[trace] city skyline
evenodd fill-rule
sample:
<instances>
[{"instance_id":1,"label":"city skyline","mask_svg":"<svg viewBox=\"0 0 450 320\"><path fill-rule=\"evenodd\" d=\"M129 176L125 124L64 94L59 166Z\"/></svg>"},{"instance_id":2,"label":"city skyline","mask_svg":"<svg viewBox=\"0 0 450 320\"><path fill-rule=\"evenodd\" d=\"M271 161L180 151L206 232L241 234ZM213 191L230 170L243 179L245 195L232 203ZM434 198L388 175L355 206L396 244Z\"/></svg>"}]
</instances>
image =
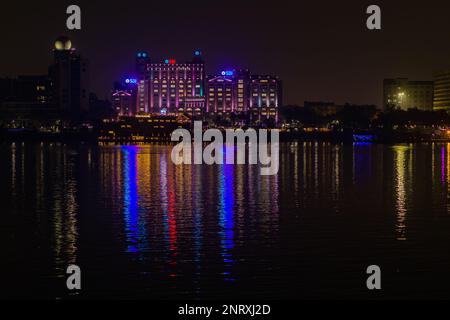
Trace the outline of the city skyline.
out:
<instances>
[{"instance_id":1,"label":"city skyline","mask_svg":"<svg viewBox=\"0 0 450 320\"><path fill-rule=\"evenodd\" d=\"M178 4L169 9L164 4L138 2L134 5L143 10L120 9L114 4L102 5L79 2L83 12L83 27L79 32L67 32L63 29L65 18L65 3L46 8L44 12L36 3L21 9L15 4L7 4L4 12L21 12L21 22L10 21L8 14L4 18L6 23L15 30L14 36L5 29L1 31L3 38L10 44L3 53L6 59L1 62L2 76L16 76L22 74L42 74L50 60L48 52L54 38L63 33L71 38L76 46L89 60L92 66L92 89L102 98L109 96L110 80L120 77L122 70L132 69L132 57L136 51L145 50L158 60L168 56L180 58L189 54L193 48L201 49L210 67L205 72L212 74L232 66L251 69L257 74L265 73L278 75L284 82L285 93L284 98L285 104L301 104L305 101L334 101L338 103L374 104L382 107L382 82L384 78L401 77L431 81L434 72L449 68L450 45L441 41L449 23L444 17L447 4L438 4L431 9L401 1L397 4L381 2L383 29L372 33L365 28L365 4L357 1L343 8L338 4L329 3L322 7L317 4L285 4L281 6L270 4L258 6L258 15L252 14L255 3L251 2L234 7L200 2L193 5ZM33 62L26 60L29 55L33 55ZM39 28L32 29L38 22ZM52 19L43 19L45 15Z\"/></svg>"},{"instance_id":2,"label":"city skyline","mask_svg":"<svg viewBox=\"0 0 450 320\"><path fill-rule=\"evenodd\" d=\"M161 308L166 319L179 316L203 318L259 316L278 320L278 311L292 308L292 315L305 313L296 300L388 300L449 299L450 237L450 46L448 40L450 3L437 0L419 4L404 0L297 1L247 0L174 2L142 0L114 3L103 1L52 2L45 0L31 3L7 2L0 11L2 47L0 63L0 137L2 237L0 252L4 276L0 300L145 300L151 317Z\"/></svg>"}]
</instances>

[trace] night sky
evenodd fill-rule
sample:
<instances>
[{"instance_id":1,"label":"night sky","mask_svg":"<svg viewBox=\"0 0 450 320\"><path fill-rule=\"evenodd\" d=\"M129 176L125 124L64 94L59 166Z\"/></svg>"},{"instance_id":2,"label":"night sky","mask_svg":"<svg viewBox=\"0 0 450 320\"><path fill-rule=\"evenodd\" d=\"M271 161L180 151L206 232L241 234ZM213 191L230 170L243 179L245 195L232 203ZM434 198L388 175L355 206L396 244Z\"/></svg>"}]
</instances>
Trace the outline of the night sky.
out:
<instances>
[{"instance_id":1,"label":"night sky","mask_svg":"<svg viewBox=\"0 0 450 320\"><path fill-rule=\"evenodd\" d=\"M15 76L23 74L45 74L52 57L51 52L55 38L62 34L69 36L77 49L91 62L91 88L102 98L108 97L113 82L125 77L134 67L134 53L138 50L147 50L154 61L172 57L180 61L190 59L194 50L201 48L209 74L229 67L246 67L256 74L276 74L284 81L284 104L303 104L304 100L345 102L382 105L382 79L390 77L407 77L417 80L431 80L433 71L450 68L450 3L446 1L430 1L414 3L402 0L390 1L288 1L275 0L271 2L246 0L236 1L174 1L136 0L117 2L95 1L34 1L30 3L18 1L0 4L0 38L2 42L0 53L0 76ZM82 10L82 31L68 31L65 26L66 17L65 10L69 4L78 4ZM366 29L366 7L371 4L378 4L382 10L382 31L370 31Z\"/></svg>"}]
</instances>

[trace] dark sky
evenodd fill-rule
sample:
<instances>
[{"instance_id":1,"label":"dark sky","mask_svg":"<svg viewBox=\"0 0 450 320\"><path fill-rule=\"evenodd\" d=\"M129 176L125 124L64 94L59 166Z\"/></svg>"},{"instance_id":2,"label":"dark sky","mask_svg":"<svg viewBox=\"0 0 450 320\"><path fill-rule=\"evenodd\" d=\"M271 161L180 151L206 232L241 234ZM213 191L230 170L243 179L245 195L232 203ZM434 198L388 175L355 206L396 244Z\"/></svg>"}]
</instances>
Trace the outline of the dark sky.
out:
<instances>
[{"instance_id":1,"label":"dark sky","mask_svg":"<svg viewBox=\"0 0 450 320\"><path fill-rule=\"evenodd\" d=\"M55 38L62 34L69 36L77 48L90 60L92 88L103 98L107 96L114 80L122 78L133 69L135 50L146 49L156 61L170 56L180 60L189 60L194 49L200 48L206 61L208 74L232 66L249 68L253 73L276 74L284 81L284 104L303 104L303 100L321 100L381 105L382 79L388 77L407 77L419 80L432 79L433 71L450 68L450 2L444 1L414 2L401 0L382 1L326 0L292 1L274 0L270 2L249 0L175 1L134 0L117 2L97 1L64 1L3 2L0 6L0 37L2 44L0 52L0 76L44 73L51 60L51 49ZM66 31L66 6L77 3L82 8L82 31ZM370 31L366 29L366 7L371 4L379 4L382 10L382 31Z\"/></svg>"}]
</instances>

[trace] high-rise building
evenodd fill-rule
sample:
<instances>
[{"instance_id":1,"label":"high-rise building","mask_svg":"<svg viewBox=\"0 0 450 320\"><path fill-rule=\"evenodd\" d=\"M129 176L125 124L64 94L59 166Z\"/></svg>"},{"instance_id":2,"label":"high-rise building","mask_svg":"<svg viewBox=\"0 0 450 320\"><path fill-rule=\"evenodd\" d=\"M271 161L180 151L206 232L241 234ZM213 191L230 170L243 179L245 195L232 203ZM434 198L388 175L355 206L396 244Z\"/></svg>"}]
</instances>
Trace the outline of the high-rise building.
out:
<instances>
[{"instance_id":1,"label":"high-rise building","mask_svg":"<svg viewBox=\"0 0 450 320\"><path fill-rule=\"evenodd\" d=\"M282 85L280 80L276 77L268 75L260 76L262 75L252 75L250 78L250 108L252 120L254 122L261 122L270 119L274 119L277 123L278 119L278 108L282 102Z\"/></svg>"},{"instance_id":2,"label":"high-rise building","mask_svg":"<svg viewBox=\"0 0 450 320\"><path fill-rule=\"evenodd\" d=\"M52 81L52 92L53 102L60 111L74 115L78 115L89 111L89 88L88 65L87 61L82 58L72 46L71 41L65 37L60 37L55 41L54 52L54 62L49 68L49 75Z\"/></svg>"},{"instance_id":3,"label":"high-rise building","mask_svg":"<svg viewBox=\"0 0 450 320\"><path fill-rule=\"evenodd\" d=\"M433 110L433 81L410 81L405 78L398 78L396 79L385 79L383 85L383 99L384 109L393 108L404 110L415 108L421 110Z\"/></svg>"},{"instance_id":4,"label":"high-rise building","mask_svg":"<svg viewBox=\"0 0 450 320\"><path fill-rule=\"evenodd\" d=\"M181 112L196 115L201 114L205 107L205 100L204 96L205 88L205 75L204 62L199 51L195 51L193 59L187 62L179 63L174 59L166 59L161 62L152 62L146 52L141 52L137 53L137 62L138 82L137 99L138 113L161 113L161 114Z\"/></svg>"},{"instance_id":5,"label":"high-rise building","mask_svg":"<svg viewBox=\"0 0 450 320\"><path fill-rule=\"evenodd\" d=\"M218 75L208 76L207 81L207 111L211 113L216 113L220 115L226 114L247 112L249 105L249 90L250 88L249 83L250 75L248 70L229 70L227 71L223 71Z\"/></svg>"},{"instance_id":6,"label":"high-rise building","mask_svg":"<svg viewBox=\"0 0 450 320\"><path fill-rule=\"evenodd\" d=\"M114 88L111 95L111 101L113 109L119 116L132 116L136 114L136 90L134 86L134 83L137 83L137 79L126 79L125 84L115 83ZM133 84L130 84L131 81Z\"/></svg>"},{"instance_id":7,"label":"high-rise building","mask_svg":"<svg viewBox=\"0 0 450 320\"><path fill-rule=\"evenodd\" d=\"M150 62L149 55L146 51L141 51L136 54L136 71L138 75L136 86L137 86L137 90L136 113L149 113L149 77L148 66Z\"/></svg>"},{"instance_id":8,"label":"high-rise building","mask_svg":"<svg viewBox=\"0 0 450 320\"><path fill-rule=\"evenodd\" d=\"M253 122L263 121L270 118L278 122L278 108L281 104L282 94L282 87L281 82L277 77L268 75L251 75L248 70L230 70L228 71L222 71L219 75L209 76L207 83L207 110L211 113L216 113L220 115L228 115L232 113L236 114L240 113L251 112Z\"/></svg>"},{"instance_id":9,"label":"high-rise building","mask_svg":"<svg viewBox=\"0 0 450 320\"><path fill-rule=\"evenodd\" d=\"M263 121L270 118L278 121L278 108L281 104L281 81L276 77L267 75L261 76L250 74L249 70L243 69L235 69L223 71L217 75L211 75L205 78L205 65L200 51L196 50L191 61L180 63L173 59L166 59L161 62L153 62L147 52L141 51L136 54L136 68L137 78L132 80L135 86L136 108L130 114L167 114L182 113L196 117L200 116L205 112L228 116L232 114L239 114L251 112L254 121ZM113 99L116 103L115 110L122 114L129 104L127 92L121 89L114 91Z\"/></svg>"},{"instance_id":10,"label":"high-rise building","mask_svg":"<svg viewBox=\"0 0 450 320\"><path fill-rule=\"evenodd\" d=\"M446 71L442 72L436 74L434 78L435 78L434 83L434 93L433 110L450 110L450 71Z\"/></svg>"}]
</instances>

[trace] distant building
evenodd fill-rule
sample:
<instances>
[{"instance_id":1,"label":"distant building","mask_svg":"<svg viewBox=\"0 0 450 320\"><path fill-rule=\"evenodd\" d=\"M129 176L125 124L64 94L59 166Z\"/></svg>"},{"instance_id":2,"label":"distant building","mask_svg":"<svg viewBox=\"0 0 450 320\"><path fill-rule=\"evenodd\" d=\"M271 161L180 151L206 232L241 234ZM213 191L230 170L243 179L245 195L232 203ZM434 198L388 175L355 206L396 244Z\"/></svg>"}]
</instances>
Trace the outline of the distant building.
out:
<instances>
[{"instance_id":1,"label":"distant building","mask_svg":"<svg viewBox=\"0 0 450 320\"><path fill-rule=\"evenodd\" d=\"M441 72L436 74L434 78L435 78L434 85L434 93L433 110L445 110L450 111L450 71L445 72Z\"/></svg>"},{"instance_id":2,"label":"distant building","mask_svg":"<svg viewBox=\"0 0 450 320\"><path fill-rule=\"evenodd\" d=\"M252 75L250 81L250 94L251 94L249 107L251 112L251 117L253 122L260 122L271 119L278 121L278 108L281 104L282 96L282 89L281 82L277 77L266 75L264 76Z\"/></svg>"},{"instance_id":3,"label":"distant building","mask_svg":"<svg viewBox=\"0 0 450 320\"><path fill-rule=\"evenodd\" d=\"M36 113L49 110L52 98L51 91L51 81L49 77L45 75L39 75L37 76L20 76L14 79L8 78L0 79L0 100L1 110L16 114L24 115L25 114Z\"/></svg>"},{"instance_id":4,"label":"distant building","mask_svg":"<svg viewBox=\"0 0 450 320\"><path fill-rule=\"evenodd\" d=\"M249 70L229 70L227 71L223 71L218 75L210 75L207 79L207 112L211 113L215 113L219 115L228 115L232 113L238 113L247 112L249 108L250 78Z\"/></svg>"},{"instance_id":5,"label":"distant building","mask_svg":"<svg viewBox=\"0 0 450 320\"><path fill-rule=\"evenodd\" d=\"M253 123L271 118L276 121L278 120L278 108L281 104L281 81L276 77L267 75L263 76L250 74L249 70L241 69L243 70L233 70L223 71L218 75L208 76L207 87L208 96L207 99L207 112L222 115L226 115L250 112Z\"/></svg>"},{"instance_id":6,"label":"distant building","mask_svg":"<svg viewBox=\"0 0 450 320\"><path fill-rule=\"evenodd\" d=\"M132 116L137 114L137 89L136 87L137 79L131 78L133 79L127 78L124 84L118 83L117 82L114 84L114 88L111 94L111 102L113 110L120 116Z\"/></svg>"},{"instance_id":7,"label":"distant building","mask_svg":"<svg viewBox=\"0 0 450 320\"><path fill-rule=\"evenodd\" d=\"M147 52L141 51L136 54L136 70L138 77L136 82L137 90L137 97L135 114L140 113L147 113L150 111L149 100L149 84L150 76L148 70L148 66L150 62L149 56Z\"/></svg>"},{"instance_id":8,"label":"distant building","mask_svg":"<svg viewBox=\"0 0 450 320\"><path fill-rule=\"evenodd\" d=\"M180 63L173 59L166 59L161 62L151 62L147 52L137 52L137 58L138 88L137 99L138 113L159 113L163 114L172 113L184 113L198 115L202 113L205 107L205 100L204 96L205 88L205 75L204 62L199 51L195 51L193 59L191 61Z\"/></svg>"},{"instance_id":9,"label":"distant building","mask_svg":"<svg viewBox=\"0 0 450 320\"><path fill-rule=\"evenodd\" d=\"M60 37L55 41L54 52L54 62L49 68L49 75L52 81L52 91L53 103L57 106L58 110L73 115L78 115L89 111L89 82L88 63L79 55L69 39L65 37Z\"/></svg>"},{"instance_id":10,"label":"distant building","mask_svg":"<svg viewBox=\"0 0 450 320\"><path fill-rule=\"evenodd\" d=\"M115 111L118 115L123 116L127 115L128 116L134 115L135 114L133 99L133 93L129 90L114 90L112 94L112 106Z\"/></svg>"},{"instance_id":11,"label":"distant building","mask_svg":"<svg viewBox=\"0 0 450 320\"><path fill-rule=\"evenodd\" d=\"M193 117L201 117L205 112L227 117L240 114L245 117L250 114L253 122L260 122L270 119L278 121L278 108L281 104L281 82L277 77L268 75L251 75L248 69L237 69L225 70L215 75L205 76L205 64L200 51L195 51L191 61L180 63L173 59L166 59L161 62L153 62L146 51L141 51L136 53L136 78L126 80L134 85L135 107L130 106L129 96L130 92L123 89L114 89L112 98L115 110L121 114L132 115L161 114L184 114Z\"/></svg>"},{"instance_id":12,"label":"distant building","mask_svg":"<svg viewBox=\"0 0 450 320\"><path fill-rule=\"evenodd\" d=\"M383 91L384 109L393 108L404 110L415 108L422 110L433 110L433 91L434 86L432 81L410 81L405 78L398 78L396 79L385 79L383 85Z\"/></svg>"},{"instance_id":13,"label":"distant building","mask_svg":"<svg viewBox=\"0 0 450 320\"><path fill-rule=\"evenodd\" d=\"M171 141L171 135L173 131L179 128L189 128L190 120L182 114L178 115L171 115L149 114L147 115L125 116L121 116L110 119L103 119L103 120L99 127L99 141L113 141L132 142Z\"/></svg>"}]
</instances>

